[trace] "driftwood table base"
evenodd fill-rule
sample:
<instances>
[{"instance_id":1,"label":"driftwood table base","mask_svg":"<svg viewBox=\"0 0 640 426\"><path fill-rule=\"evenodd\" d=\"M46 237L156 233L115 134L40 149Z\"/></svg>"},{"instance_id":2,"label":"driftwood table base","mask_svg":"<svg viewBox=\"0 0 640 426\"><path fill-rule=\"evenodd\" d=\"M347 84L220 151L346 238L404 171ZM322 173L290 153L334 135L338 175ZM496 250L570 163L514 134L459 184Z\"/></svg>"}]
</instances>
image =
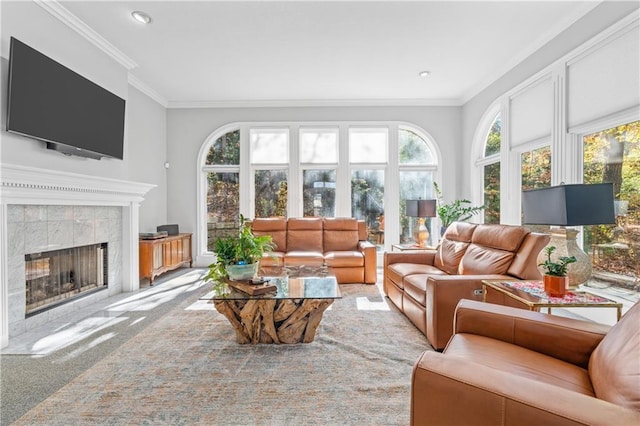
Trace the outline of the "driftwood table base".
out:
<instances>
[{"instance_id":1,"label":"driftwood table base","mask_svg":"<svg viewBox=\"0 0 640 426\"><path fill-rule=\"evenodd\" d=\"M308 343L313 341L324 311L333 303L333 299L260 299L238 300L228 299L230 300L214 300L215 309L228 319L235 331L237 344L273 343L278 344Z\"/></svg>"}]
</instances>

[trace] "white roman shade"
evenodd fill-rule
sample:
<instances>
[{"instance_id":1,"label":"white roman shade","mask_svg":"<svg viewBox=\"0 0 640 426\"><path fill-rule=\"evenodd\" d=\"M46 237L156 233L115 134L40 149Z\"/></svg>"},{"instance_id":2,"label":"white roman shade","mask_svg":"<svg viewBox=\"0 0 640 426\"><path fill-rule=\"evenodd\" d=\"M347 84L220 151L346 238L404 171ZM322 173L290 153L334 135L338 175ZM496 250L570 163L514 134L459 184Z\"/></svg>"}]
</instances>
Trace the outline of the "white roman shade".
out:
<instances>
[{"instance_id":1,"label":"white roman shade","mask_svg":"<svg viewBox=\"0 0 640 426\"><path fill-rule=\"evenodd\" d=\"M603 43L589 50L574 60L569 62L567 71L568 91L568 128L576 127L603 116L619 112L640 104L640 82L638 78L640 63L640 32L637 22L616 36L609 38Z\"/></svg>"},{"instance_id":2,"label":"white roman shade","mask_svg":"<svg viewBox=\"0 0 640 426\"><path fill-rule=\"evenodd\" d=\"M553 86L550 76L547 76L513 95L510 99L511 130L511 147L516 146L546 137L550 137L552 129L553 105Z\"/></svg>"}]
</instances>

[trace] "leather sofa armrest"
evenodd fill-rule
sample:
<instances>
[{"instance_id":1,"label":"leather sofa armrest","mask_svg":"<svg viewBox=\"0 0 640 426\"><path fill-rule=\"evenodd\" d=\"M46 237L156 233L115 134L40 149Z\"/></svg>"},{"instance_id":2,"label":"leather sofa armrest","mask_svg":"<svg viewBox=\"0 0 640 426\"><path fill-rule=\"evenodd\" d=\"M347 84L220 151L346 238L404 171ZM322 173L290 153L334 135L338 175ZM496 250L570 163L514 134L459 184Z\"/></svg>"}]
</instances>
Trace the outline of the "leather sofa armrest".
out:
<instances>
[{"instance_id":1,"label":"leather sofa armrest","mask_svg":"<svg viewBox=\"0 0 640 426\"><path fill-rule=\"evenodd\" d=\"M444 348L453 334L453 320L457 304L462 299L469 299L482 300L482 286L481 281L487 279L510 279L508 275L432 275L428 277L426 285L426 334L430 343L434 348L439 350Z\"/></svg>"},{"instance_id":2,"label":"leather sofa armrest","mask_svg":"<svg viewBox=\"0 0 640 426\"><path fill-rule=\"evenodd\" d=\"M358 250L363 253L364 259L364 283L369 284L375 284L377 281L377 259L376 246L368 241L362 240L358 242Z\"/></svg>"},{"instance_id":3,"label":"leather sofa armrest","mask_svg":"<svg viewBox=\"0 0 640 426\"><path fill-rule=\"evenodd\" d=\"M384 257L384 267L386 268L388 265L396 263L407 263L420 264L433 265L435 258L436 250L422 250L420 251L390 252L385 252Z\"/></svg>"},{"instance_id":4,"label":"leather sofa armrest","mask_svg":"<svg viewBox=\"0 0 640 426\"><path fill-rule=\"evenodd\" d=\"M450 355L427 351L418 360L413 368L411 399L411 425L433 424L438 425L497 425L586 424L640 424L640 413L616 405L609 402L541 382L515 375Z\"/></svg>"},{"instance_id":5,"label":"leather sofa armrest","mask_svg":"<svg viewBox=\"0 0 640 426\"><path fill-rule=\"evenodd\" d=\"M461 300L456 309L454 323L454 332L480 335L503 341L527 348L582 367L587 369L589 359L593 351L604 337L611 327L601 324L530 311L523 309L479 302L471 300Z\"/></svg>"}]
</instances>

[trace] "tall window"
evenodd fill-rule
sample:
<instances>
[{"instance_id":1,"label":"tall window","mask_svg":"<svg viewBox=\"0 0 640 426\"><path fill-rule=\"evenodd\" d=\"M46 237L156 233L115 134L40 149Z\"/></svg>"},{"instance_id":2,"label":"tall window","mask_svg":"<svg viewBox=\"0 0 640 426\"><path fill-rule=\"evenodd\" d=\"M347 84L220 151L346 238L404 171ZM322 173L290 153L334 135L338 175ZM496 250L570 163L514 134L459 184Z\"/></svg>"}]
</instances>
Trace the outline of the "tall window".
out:
<instances>
[{"instance_id":1,"label":"tall window","mask_svg":"<svg viewBox=\"0 0 640 426\"><path fill-rule=\"evenodd\" d=\"M636 121L585 136L583 142L584 183L596 183L609 182L613 183L615 200L616 224L610 225L584 226L584 250L592 252L594 272L617 274L624 277L629 285L636 283L640 275L640 121Z\"/></svg>"},{"instance_id":2,"label":"tall window","mask_svg":"<svg viewBox=\"0 0 640 426\"><path fill-rule=\"evenodd\" d=\"M254 175L254 217L264 217L279 216L286 217L288 204L288 174L289 152L289 129L250 129L250 159Z\"/></svg>"},{"instance_id":3,"label":"tall window","mask_svg":"<svg viewBox=\"0 0 640 426\"><path fill-rule=\"evenodd\" d=\"M297 123L238 123L224 127L212 135L203 145L198 157L202 172L198 181L198 231L196 235L196 260L199 265L212 260L212 250L217 238L237 231L239 214L248 218L277 216L286 217L353 217L365 221L369 239L381 251L392 243L412 241L415 218L408 222L404 206L406 199L433 199L433 183L438 177L438 148L423 129L408 124L393 122L379 122L366 124L337 122ZM393 206L393 211L385 210L386 202Z\"/></svg>"},{"instance_id":4,"label":"tall window","mask_svg":"<svg viewBox=\"0 0 640 426\"><path fill-rule=\"evenodd\" d=\"M527 190L551 186L551 150L549 145L521 153L521 190ZM528 225L526 226L535 232L548 233L550 228L548 225Z\"/></svg>"},{"instance_id":5,"label":"tall window","mask_svg":"<svg viewBox=\"0 0 640 426\"><path fill-rule=\"evenodd\" d=\"M400 244L416 243L415 232L417 228L417 218L406 216L406 200L429 199L434 199L433 187L435 167L435 157L424 138L409 129L400 128L399 133L399 142L398 146L399 160L399 191L400 199L399 206L400 228ZM430 233L430 246L435 241L432 226L432 218L426 218L425 225Z\"/></svg>"},{"instance_id":6,"label":"tall window","mask_svg":"<svg viewBox=\"0 0 640 426\"><path fill-rule=\"evenodd\" d=\"M483 203L485 207L484 212L484 222L489 224L500 223L500 163L501 135L502 121L499 113L494 120L492 125L487 135L485 143L483 165Z\"/></svg>"},{"instance_id":7,"label":"tall window","mask_svg":"<svg viewBox=\"0 0 640 426\"><path fill-rule=\"evenodd\" d=\"M336 217L336 171L338 160L338 128L301 128L299 140L300 148L300 160L302 171L303 216Z\"/></svg>"},{"instance_id":8,"label":"tall window","mask_svg":"<svg viewBox=\"0 0 640 426\"><path fill-rule=\"evenodd\" d=\"M364 220L369 231L369 240L381 249L383 248L384 226L384 195L385 171L388 153L388 128L363 129L353 128L349 130L349 156L351 164L351 213L353 217Z\"/></svg>"},{"instance_id":9,"label":"tall window","mask_svg":"<svg viewBox=\"0 0 640 426\"><path fill-rule=\"evenodd\" d=\"M204 167L207 179L206 195L207 219L207 250L212 250L216 239L235 233L238 229L239 207L239 187L240 141L240 131L236 130L227 133L216 140L210 148L207 154Z\"/></svg>"}]
</instances>

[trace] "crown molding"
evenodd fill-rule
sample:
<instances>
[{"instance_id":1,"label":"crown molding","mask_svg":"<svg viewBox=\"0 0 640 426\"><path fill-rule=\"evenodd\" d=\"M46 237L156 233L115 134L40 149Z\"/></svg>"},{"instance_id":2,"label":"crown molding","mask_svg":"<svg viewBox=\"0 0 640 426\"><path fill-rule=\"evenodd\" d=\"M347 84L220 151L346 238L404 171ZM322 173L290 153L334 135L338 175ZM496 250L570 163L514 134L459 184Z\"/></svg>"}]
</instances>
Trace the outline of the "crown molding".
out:
<instances>
[{"instance_id":1,"label":"crown molding","mask_svg":"<svg viewBox=\"0 0 640 426\"><path fill-rule=\"evenodd\" d=\"M121 51L90 27L55 0L32 0L35 3L61 22L76 32L115 60L128 70L138 67L138 64Z\"/></svg>"},{"instance_id":2,"label":"crown molding","mask_svg":"<svg viewBox=\"0 0 640 426\"><path fill-rule=\"evenodd\" d=\"M166 109L169 105L169 101L163 96L144 82L137 77L129 73L128 76L128 83L132 86L152 99L161 105Z\"/></svg>"},{"instance_id":3,"label":"crown molding","mask_svg":"<svg viewBox=\"0 0 640 426\"><path fill-rule=\"evenodd\" d=\"M269 107L276 108L299 107L414 107L437 106L462 106L461 100L457 99L337 99L315 100L311 99L307 100L284 99L282 100L232 100L210 101L169 101L168 108L181 109L216 108L262 108Z\"/></svg>"}]
</instances>

